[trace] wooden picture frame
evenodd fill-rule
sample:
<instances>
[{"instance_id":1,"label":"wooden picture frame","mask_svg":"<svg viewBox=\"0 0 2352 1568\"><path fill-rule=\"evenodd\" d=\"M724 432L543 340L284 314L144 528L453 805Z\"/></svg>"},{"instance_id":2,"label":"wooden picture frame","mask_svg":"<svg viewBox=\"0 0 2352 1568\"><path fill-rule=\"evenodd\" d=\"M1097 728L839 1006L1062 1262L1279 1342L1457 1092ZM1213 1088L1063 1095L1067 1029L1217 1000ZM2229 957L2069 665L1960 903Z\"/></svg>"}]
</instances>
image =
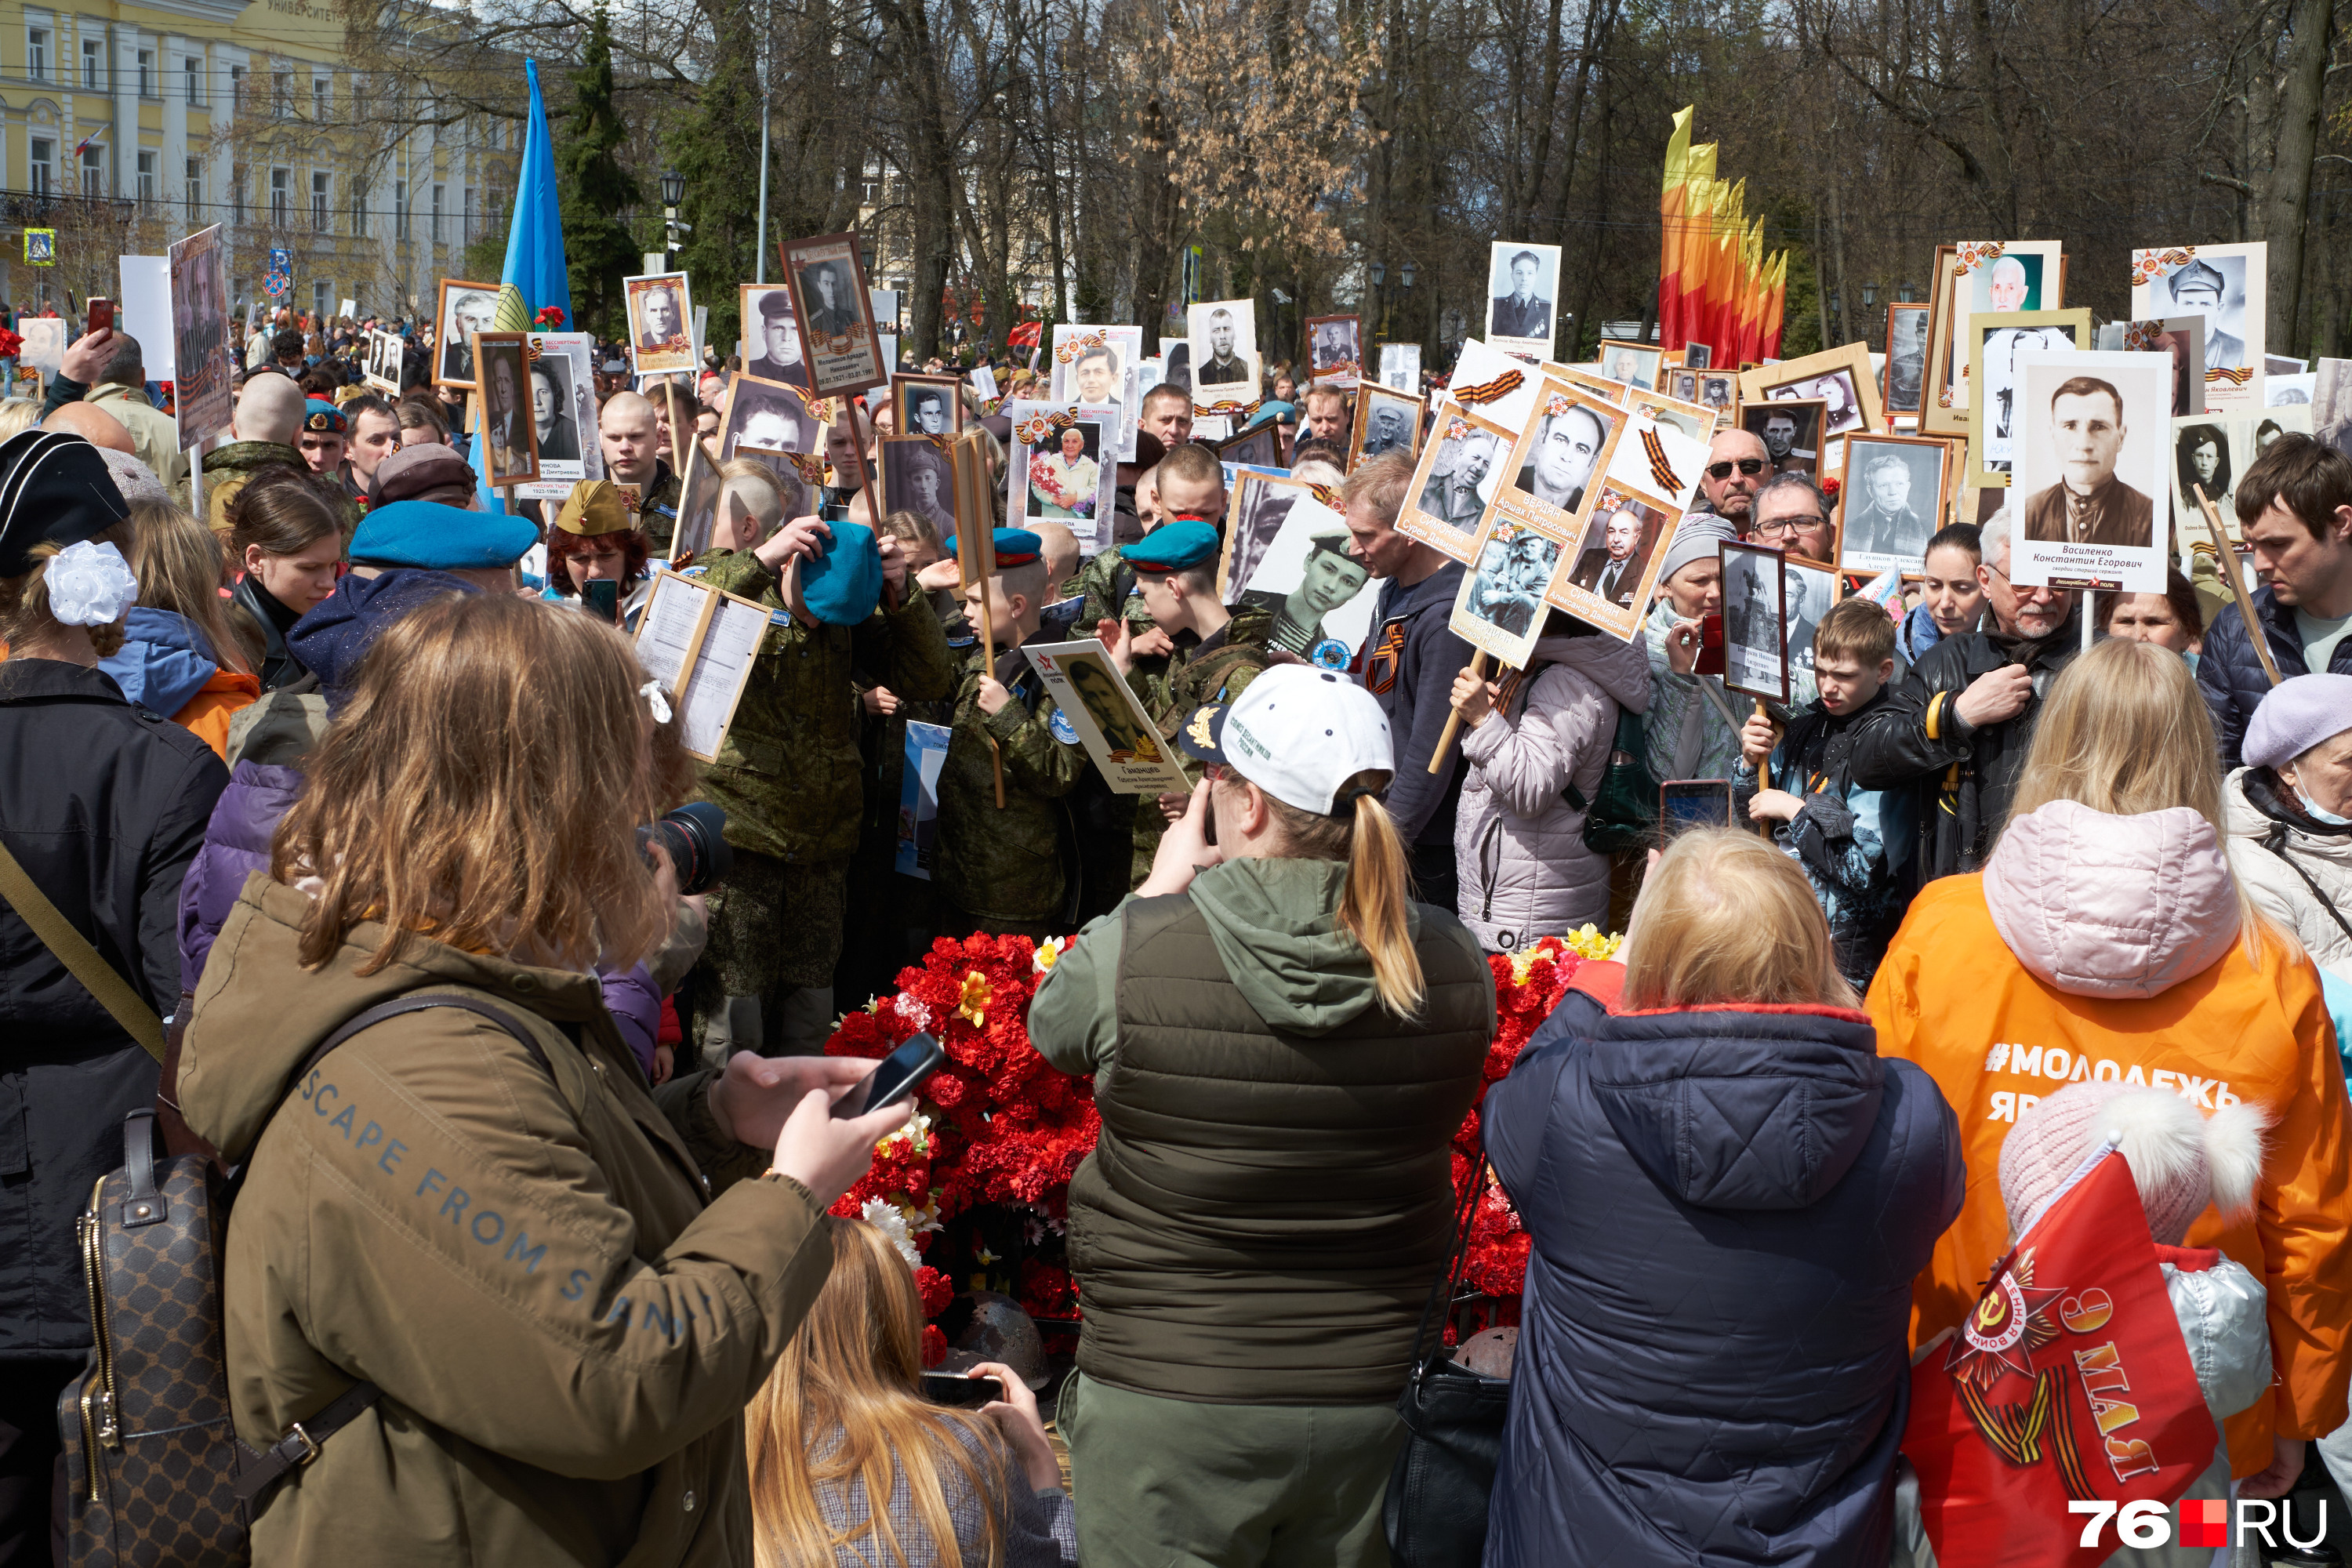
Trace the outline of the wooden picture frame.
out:
<instances>
[{"instance_id":1,"label":"wooden picture frame","mask_svg":"<svg viewBox=\"0 0 2352 1568\"><path fill-rule=\"evenodd\" d=\"M1765 443L1772 473L1800 472L1820 483L1827 438L1822 432L1827 405L1822 399L1791 399L1755 404L1742 404L1738 426ZM1785 458L1773 455L1766 428L1775 414L1786 413L1796 424L1790 450Z\"/></svg>"},{"instance_id":2,"label":"wooden picture frame","mask_svg":"<svg viewBox=\"0 0 2352 1568\"><path fill-rule=\"evenodd\" d=\"M634 373L639 376L697 373L699 368L696 344L690 280L683 269L625 277L623 280L628 350ZM651 315L653 300L666 293L677 319L667 328Z\"/></svg>"},{"instance_id":3,"label":"wooden picture frame","mask_svg":"<svg viewBox=\"0 0 2352 1568\"><path fill-rule=\"evenodd\" d=\"M1417 464L1423 436L1423 399L1371 383L1365 383L1358 386L1345 467L1351 473L1364 458L1401 450ZM1383 435L1384 444L1379 452L1367 453L1366 448L1372 437L1374 408L1397 414L1401 419L1401 444L1396 437Z\"/></svg>"},{"instance_id":4,"label":"wooden picture frame","mask_svg":"<svg viewBox=\"0 0 2352 1568\"><path fill-rule=\"evenodd\" d=\"M497 489L537 481L540 470L536 425L532 416L529 332L475 332L469 342L479 384L477 393L485 484ZM508 401L503 410L493 405L501 399ZM501 366L509 369L509 376L499 376ZM503 392L499 389L501 381L511 381Z\"/></svg>"},{"instance_id":5,"label":"wooden picture frame","mask_svg":"<svg viewBox=\"0 0 2352 1568\"><path fill-rule=\"evenodd\" d=\"M1836 569L1869 577L1892 569L1907 577L1922 573L1927 541L1945 525L1960 478L1961 460L1950 441L1942 437L1876 433L1847 437L1839 476L1840 490L1832 516L1836 525ZM1933 456L1938 469L1934 495L1923 499L1917 491L1918 463L1907 462L1909 490L1899 502L1909 520L1885 513L1869 491L1874 459L1881 449ZM1916 531L1918 551L1872 548L1880 543L1898 543ZM1863 530L1858 538L1849 518ZM1922 517L1922 500L1930 503Z\"/></svg>"},{"instance_id":6,"label":"wooden picture frame","mask_svg":"<svg viewBox=\"0 0 2352 1568\"><path fill-rule=\"evenodd\" d=\"M912 374L893 375L890 389L890 403L897 432L903 436L935 434L951 437L961 433L967 426L966 412L961 396L962 381L957 376ZM911 394L926 388L942 394L949 418L944 428L939 431L920 431L915 427Z\"/></svg>"},{"instance_id":7,"label":"wooden picture frame","mask_svg":"<svg viewBox=\"0 0 2352 1568\"><path fill-rule=\"evenodd\" d=\"M738 285L739 330L741 333L743 371L758 379L807 387L809 384L804 342L788 287L780 283ZM766 323L772 314L784 321L791 334L792 360L778 360L768 344ZM771 305L781 300L782 310L771 310Z\"/></svg>"},{"instance_id":8,"label":"wooden picture frame","mask_svg":"<svg viewBox=\"0 0 2352 1568\"><path fill-rule=\"evenodd\" d=\"M1738 541L1724 541L1719 546L1723 585L1725 670L1722 679L1726 690L1769 703L1787 704L1790 692L1790 665L1786 605L1785 553L1777 548ZM1769 643L1755 637L1757 618L1760 613L1768 628ZM1741 595L1735 597L1735 582L1746 585ZM1769 583L1769 595L1760 593Z\"/></svg>"},{"instance_id":9,"label":"wooden picture frame","mask_svg":"<svg viewBox=\"0 0 2352 1568\"><path fill-rule=\"evenodd\" d=\"M2009 447L2017 422L2015 410L2011 411L2011 430L1999 429L1997 410L2001 407L2000 394L2013 389L2014 363L1995 363L1991 339L2003 332L2033 332L2045 341L2053 333L2069 334L2074 351L2088 351L2091 346L2091 311L2086 308L2023 312L1973 313L1966 327L1971 394L1967 417L1968 483L1981 488L2005 488L2010 484ZM2043 341L2033 346L2050 348L2061 346ZM2002 345L2013 352L2017 344Z\"/></svg>"},{"instance_id":10,"label":"wooden picture frame","mask_svg":"<svg viewBox=\"0 0 2352 1568\"><path fill-rule=\"evenodd\" d=\"M1604 338L1599 342L1595 363L1604 378L1637 391L1654 392L1661 390L1660 384L1665 365L1665 351L1654 345ZM1626 355L1633 356L1636 374L1647 374L1648 384L1617 376L1613 374Z\"/></svg>"},{"instance_id":11,"label":"wooden picture frame","mask_svg":"<svg viewBox=\"0 0 2352 1568\"><path fill-rule=\"evenodd\" d=\"M1507 481L1500 469L1517 438L1517 431L1492 421L1447 399L1437 405L1435 417L1418 455L1414 473L1396 523L1397 531L1465 564L1474 559L1476 540L1495 490Z\"/></svg>"},{"instance_id":12,"label":"wooden picture frame","mask_svg":"<svg viewBox=\"0 0 2352 1568\"><path fill-rule=\"evenodd\" d=\"M1851 434L1879 431L1885 426L1875 376L1865 343L1855 342L1791 361L1780 362L1740 373L1738 395L1743 405L1774 400L1773 392L1799 387L1798 398L1820 397L1831 404L1821 433L1823 442ZM1821 390L1832 380L1843 386L1851 399L1851 417Z\"/></svg>"},{"instance_id":13,"label":"wooden picture frame","mask_svg":"<svg viewBox=\"0 0 2352 1568\"><path fill-rule=\"evenodd\" d=\"M1927 376L1927 350L1932 340L1932 307L1925 302L1890 302L1885 331L1886 351L1882 386L1882 405L1888 417L1900 414L1918 415ZM1920 339L1917 368L1906 385L1897 380L1898 358L1895 351L1898 327L1908 333L1915 322Z\"/></svg>"},{"instance_id":14,"label":"wooden picture frame","mask_svg":"<svg viewBox=\"0 0 2352 1568\"><path fill-rule=\"evenodd\" d=\"M1286 469L1278 421L1265 419L1211 444L1222 462L1239 466L1264 468Z\"/></svg>"},{"instance_id":15,"label":"wooden picture frame","mask_svg":"<svg viewBox=\"0 0 2352 1568\"><path fill-rule=\"evenodd\" d=\"M821 396L853 394L888 384L891 371L882 353L856 231L780 243L784 284L790 291L812 391Z\"/></svg>"},{"instance_id":16,"label":"wooden picture frame","mask_svg":"<svg viewBox=\"0 0 2352 1568\"><path fill-rule=\"evenodd\" d=\"M2021 241L2017 242L1968 242L1937 247L1929 289L1930 324L1919 421L1920 434L1966 436L1969 398L1964 376L1966 359L1957 333L1975 310L1974 281L1979 270L1994 266L2005 256L2036 258L2040 279L2028 280L2028 292L2039 296L2041 285L2054 269L2057 281L2053 297L2036 297L2028 301L2033 310L2063 308L2065 261L2059 241ZM1964 302L1958 291L1965 284L1970 292ZM1990 298L1988 309L2000 308L2001 300Z\"/></svg>"},{"instance_id":17,"label":"wooden picture frame","mask_svg":"<svg viewBox=\"0 0 2352 1568\"><path fill-rule=\"evenodd\" d=\"M1374 378L1365 375L1361 318L1355 314L1307 317L1302 324L1307 339L1308 387L1327 385L1348 392ZM1327 366L1317 362L1318 328L1335 323L1347 325L1347 340L1351 352L1349 355Z\"/></svg>"},{"instance_id":18,"label":"wooden picture frame","mask_svg":"<svg viewBox=\"0 0 2352 1568\"><path fill-rule=\"evenodd\" d=\"M473 375L471 331L457 320L457 311L467 295L479 295L487 303L489 310L479 319L493 322L499 285L446 279L438 279L435 319L436 328L432 384L470 391L478 386Z\"/></svg>"},{"instance_id":19,"label":"wooden picture frame","mask_svg":"<svg viewBox=\"0 0 2352 1568\"><path fill-rule=\"evenodd\" d=\"M956 534L953 440L927 435L894 435L879 438L876 479L881 515L905 510L922 518L936 531L942 543ZM923 497L921 479L926 473L934 480L930 496Z\"/></svg>"}]
</instances>

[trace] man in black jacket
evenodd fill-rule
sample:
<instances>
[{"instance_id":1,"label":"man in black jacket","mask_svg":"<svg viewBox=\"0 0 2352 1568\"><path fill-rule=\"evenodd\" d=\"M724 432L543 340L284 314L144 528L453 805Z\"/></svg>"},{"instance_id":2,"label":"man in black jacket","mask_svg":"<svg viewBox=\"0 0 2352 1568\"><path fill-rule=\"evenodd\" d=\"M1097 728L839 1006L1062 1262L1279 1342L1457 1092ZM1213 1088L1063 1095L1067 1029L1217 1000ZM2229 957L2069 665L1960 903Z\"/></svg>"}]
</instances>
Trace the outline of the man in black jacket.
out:
<instances>
[{"instance_id":1,"label":"man in black jacket","mask_svg":"<svg viewBox=\"0 0 2352 1568\"><path fill-rule=\"evenodd\" d=\"M2273 663L2281 679L2315 672L2352 674L2352 459L2307 436L2288 433L2274 439L2248 468L2237 486L2235 502L2242 532L2263 584L2251 597ZM2223 768L2241 766L2241 740L2256 707L2272 684L2234 605L2215 617L2203 644L2196 675L2216 731Z\"/></svg>"},{"instance_id":2,"label":"man in black jacket","mask_svg":"<svg viewBox=\"0 0 2352 1568\"><path fill-rule=\"evenodd\" d=\"M2005 507L1982 529L1979 581L1985 590L1989 620L1980 629L1947 637L1919 660L1885 704L1856 730L1851 757L1853 781L1865 788L1885 790L1917 783L1925 793L1920 804L1920 880L1979 869L2006 820L2042 700L2057 673L2080 651L2081 623L2072 592L2016 584L2011 580L2012 510Z\"/></svg>"},{"instance_id":3,"label":"man in black jacket","mask_svg":"<svg viewBox=\"0 0 2352 1568\"><path fill-rule=\"evenodd\" d=\"M1454 912L1459 889L1453 839L1463 765L1456 749L1433 775L1428 767L1450 713L1453 680L1471 663L1475 649L1448 628L1465 568L1441 552L1396 531L1395 524L1411 482L1413 461L1400 452L1366 461L1350 475L1342 492L1354 557L1382 580L1373 626L1360 655L1360 677L1389 719L1397 769L1383 801L1409 853L1420 900Z\"/></svg>"}]
</instances>

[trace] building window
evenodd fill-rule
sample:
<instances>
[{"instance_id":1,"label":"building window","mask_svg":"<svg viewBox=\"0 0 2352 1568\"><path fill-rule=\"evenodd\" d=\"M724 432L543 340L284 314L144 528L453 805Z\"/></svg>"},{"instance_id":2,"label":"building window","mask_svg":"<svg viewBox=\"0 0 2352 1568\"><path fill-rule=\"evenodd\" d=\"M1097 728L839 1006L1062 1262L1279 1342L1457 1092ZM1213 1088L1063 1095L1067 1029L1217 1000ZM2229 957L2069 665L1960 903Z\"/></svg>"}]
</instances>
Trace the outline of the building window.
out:
<instances>
[{"instance_id":1,"label":"building window","mask_svg":"<svg viewBox=\"0 0 2352 1568\"><path fill-rule=\"evenodd\" d=\"M436 183L431 188L430 235L431 242L436 245L444 242L443 223L443 213L445 186Z\"/></svg>"},{"instance_id":2,"label":"building window","mask_svg":"<svg viewBox=\"0 0 2352 1568\"><path fill-rule=\"evenodd\" d=\"M394 237L401 240L409 238L408 186L406 180L395 181L394 215L395 223Z\"/></svg>"},{"instance_id":3,"label":"building window","mask_svg":"<svg viewBox=\"0 0 2352 1568\"><path fill-rule=\"evenodd\" d=\"M274 168L270 174L270 224L280 228L287 226L289 221L290 194L290 171L283 168Z\"/></svg>"},{"instance_id":4,"label":"building window","mask_svg":"<svg viewBox=\"0 0 2352 1568\"><path fill-rule=\"evenodd\" d=\"M235 165L232 170L230 194L232 222L242 226L247 221L246 194L247 184L247 171L243 165Z\"/></svg>"},{"instance_id":5,"label":"building window","mask_svg":"<svg viewBox=\"0 0 2352 1568\"><path fill-rule=\"evenodd\" d=\"M154 53L149 49L138 49L136 55L139 95L142 98L152 98L156 96Z\"/></svg>"},{"instance_id":6,"label":"building window","mask_svg":"<svg viewBox=\"0 0 2352 1568\"><path fill-rule=\"evenodd\" d=\"M245 67L233 65L229 68L232 112L240 112L247 108L247 71Z\"/></svg>"},{"instance_id":7,"label":"building window","mask_svg":"<svg viewBox=\"0 0 2352 1568\"><path fill-rule=\"evenodd\" d=\"M331 78L320 77L313 79L311 89L312 100L312 119L323 124L331 119L332 89Z\"/></svg>"},{"instance_id":8,"label":"building window","mask_svg":"<svg viewBox=\"0 0 2352 1568\"><path fill-rule=\"evenodd\" d=\"M462 242L470 246L475 237L476 190L469 186L463 190L462 229Z\"/></svg>"},{"instance_id":9,"label":"building window","mask_svg":"<svg viewBox=\"0 0 2352 1568\"><path fill-rule=\"evenodd\" d=\"M352 188L352 232L354 237L366 237L371 232L367 205L367 189L363 181L355 178Z\"/></svg>"},{"instance_id":10,"label":"building window","mask_svg":"<svg viewBox=\"0 0 2352 1568\"><path fill-rule=\"evenodd\" d=\"M185 161L185 197L187 219L192 226L202 226L203 195L201 163L198 159L190 158Z\"/></svg>"},{"instance_id":11,"label":"building window","mask_svg":"<svg viewBox=\"0 0 2352 1568\"><path fill-rule=\"evenodd\" d=\"M331 175L322 172L314 172L310 178L310 204L311 226L314 232L324 234L331 232L331 224L330 216Z\"/></svg>"},{"instance_id":12,"label":"building window","mask_svg":"<svg viewBox=\"0 0 2352 1568\"><path fill-rule=\"evenodd\" d=\"M50 31L46 28L36 27L27 29L27 75L31 79L43 80L47 79L49 64Z\"/></svg>"},{"instance_id":13,"label":"building window","mask_svg":"<svg viewBox=\"0 0 2352 1568\"><path fill-rule=\"evenodd\" d=\"M350 84L351 117L354 124L362 121L367 118L367 84L364 76L354 74Z\"/></svg>"},{"instance_id":14,"label":"building window","mask_svg":"<svg viewBox=\"0 0 2352 1568\"><path fill-rule=\"evenodd\" d=\"M314 279L312 283L313 301L313 314L317 317L324 317L332 302L331 280Z\"/></svg>"},{"instance_id":15,"label":"building window","mask_svg":"<svg viewBox=\"0 0 2352 1568\"><path fill-rule=\"evenodd\" d=\"M281 120L292 117L291 89L292 75L290 71L280 70L272 72L272 93L271 112L273 117Z\"/></svg>"},{"instance_id":16,"label":"building window","mask_svg":"<svg viewBox=\"0 0 2352 1568\"><path fill-rule=\"evenodd\" d=\"M103 159L104 148L93 143L83 148L80 160L80 173L81 193L85 197L100 197L105 195Z\"/></svg>"},{"instance_id":17,"label":"building window","mask_svg":"<svg viewBox=\"0 0 2352 1568\"><path fill-rule=\"evenodd\" d=\"M35 137L29 141L29 178L31 189L36 195L47 196L56 191L55 142L51 140Z\"/></svg>"},{"instance_id":18,"label":"building window","mask_svg":"<svg viewBox=\"0 0 2352 1568\"><path fill-rule=\"evenodd\" d=\"M140 151L136 156L136 176L138 199L143 208L152 210L158 198L157 179L157 153L151 151Z\"/></svg>"},{"instance_id":19,"label":"building window","mask_svg":"<svg viewBox=\"0 0 2352 1568\"><path fill-rule=\"evenodd\" d=\"M186 103L192 106L202 106L205 102L205 71L201 57L189 56L183 58Z\"/></svg>"},{"instance_id":20,"label":"building window","mask_svg":"<svg viewBox=\"0 0 2352 1568\"><path fill-rule=\"evenodd\" d=\"M102 75L103 42L97 39L84 39L81 44L83 89L94 92L103 90Z\"/></svg>"}]
</instances>

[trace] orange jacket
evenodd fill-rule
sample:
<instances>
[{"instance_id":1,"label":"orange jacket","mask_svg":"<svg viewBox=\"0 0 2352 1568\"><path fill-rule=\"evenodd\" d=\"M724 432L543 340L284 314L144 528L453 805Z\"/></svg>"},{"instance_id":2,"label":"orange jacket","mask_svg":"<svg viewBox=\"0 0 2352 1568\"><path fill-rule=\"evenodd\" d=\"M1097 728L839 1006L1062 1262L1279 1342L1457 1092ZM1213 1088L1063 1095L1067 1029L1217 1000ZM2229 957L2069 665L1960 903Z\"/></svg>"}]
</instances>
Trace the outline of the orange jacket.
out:
<instances>
[{"instance_id":1,"label":"orange jacket","mask_svg":"<svg viewBox=\"0 0 2352 1568\"><path fill-rule=\"evenodd\" d=\"M257 676L220 668L173 716L173 721L203 739L226 763L229 723L236 713L257 701L261 691Z\"/></svg>"},{"instance_id":2,"label":"orange jacket","mask_svg":"<svg viewBox=\"0 0 2352 1568\"><path fill-rule=\"evenodd\" d=\"M2234 1474L2244 1478L2272 1463L2273 1435L2316 1439L2345 1424L2352 1320L2352 1111L2316 971L2300 951L2270 944L2258 969L2233 942L2224 957L2154 995L2139 999L2075 995L2042 981L2011 951L1988 908L1983 874L1939 879L1917 895L1867 997L1883 1054L1916 1062L1931 1075L1960 1119L1968 1188L1964 1207L1914 1287L1913 1346L1961 1321L2010 1240L1998 1170L2001 1142L2021 1110L2068 1081L2116 1079L2168 1088L2209 1109L2232 1099L2262 1103L2273 1116L2263 1182L2252 1216L2227 1227L2210 1207L2188 1236L2189 1247L2217 1247L2266 1283L2276 1380L2267 1396L2225 1424ZM2161 896L2145 880L2132 893L2149 901Z\"/></svg>"}]
</instances>

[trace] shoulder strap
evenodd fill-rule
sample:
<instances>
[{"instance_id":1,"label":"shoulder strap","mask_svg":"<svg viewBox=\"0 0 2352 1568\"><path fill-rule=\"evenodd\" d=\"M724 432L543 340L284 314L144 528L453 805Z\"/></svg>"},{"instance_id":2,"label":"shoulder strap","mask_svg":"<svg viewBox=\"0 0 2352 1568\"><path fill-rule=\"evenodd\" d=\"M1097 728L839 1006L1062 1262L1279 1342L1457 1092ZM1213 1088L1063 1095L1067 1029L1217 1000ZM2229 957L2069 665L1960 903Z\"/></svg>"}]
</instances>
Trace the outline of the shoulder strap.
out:
<instances>
[{"instance_id":1,"label":"shoulder strap","mask_svg":"<svg viewBox=\"0 0 2352 1568\"><path fill-rule=\"evenodd\" d=\"M1467 1251L1473 1231L1478 1204L1484 1193L1488 1163L1483 1149L1474 1164L1466 1193L1459 1198L1459 1215L1445 1272L1435 1281L1414 1339L1412 1381L1417 1384L1434 1352L1442 1351L1444 1316L1438 1316L1438 1344L1425 1351L1432 1319L1443 1300L1449 1315L1466 1268Z\"/></svg>"},{"instance_id":2,"label":"shoulder strap","mask_svg":"<svg viewBox=\"0 0 2352 1568\"><path fill-rule=\"evenodd\" d=\"M2352 927L2304 867L2285 852L2284 839L2287 829L2284 824L2275 824L2263 839L2263 846L2296 873L2348 940L2352 940Z\"/></svg>"},{"instance_id":3,"label":"shoulder strap","mask_svg":"<svg viewBox=\"0 0 2352 1568\"><path fill-rule=\"evenodd\" d=\"M41 891L6 847L0 843L0 897L23 919L47 948L102 1006L110 1017L161 1063L166 1052L161 1018Z\"/></svg>"},{"instance_id":4,"label":"shoulder strap","mask_svg":"<svg viewBox=\"0 0 2352 1568\"><path fill-rule=\"evenodd\" d=\"M293 1424L287 1434L249 1459L236 1479L234 1489L240 1502L247 1504L289 1471L308 1464L319 1455L320 1445L379 1399L383 1391L374 1383L360 1380L307 1419ZM552 1069L545 1051L530 1032L504 1010L471 997L420 992L373 1006L353 1016L313 1049L286 1084L279 1097L279 1104L300 1080L335 1049L363 1030L395 1016L436 1007L454 1007L478 1015L515 1037L544 1071Z\"/></svg>"}]
</instances>

